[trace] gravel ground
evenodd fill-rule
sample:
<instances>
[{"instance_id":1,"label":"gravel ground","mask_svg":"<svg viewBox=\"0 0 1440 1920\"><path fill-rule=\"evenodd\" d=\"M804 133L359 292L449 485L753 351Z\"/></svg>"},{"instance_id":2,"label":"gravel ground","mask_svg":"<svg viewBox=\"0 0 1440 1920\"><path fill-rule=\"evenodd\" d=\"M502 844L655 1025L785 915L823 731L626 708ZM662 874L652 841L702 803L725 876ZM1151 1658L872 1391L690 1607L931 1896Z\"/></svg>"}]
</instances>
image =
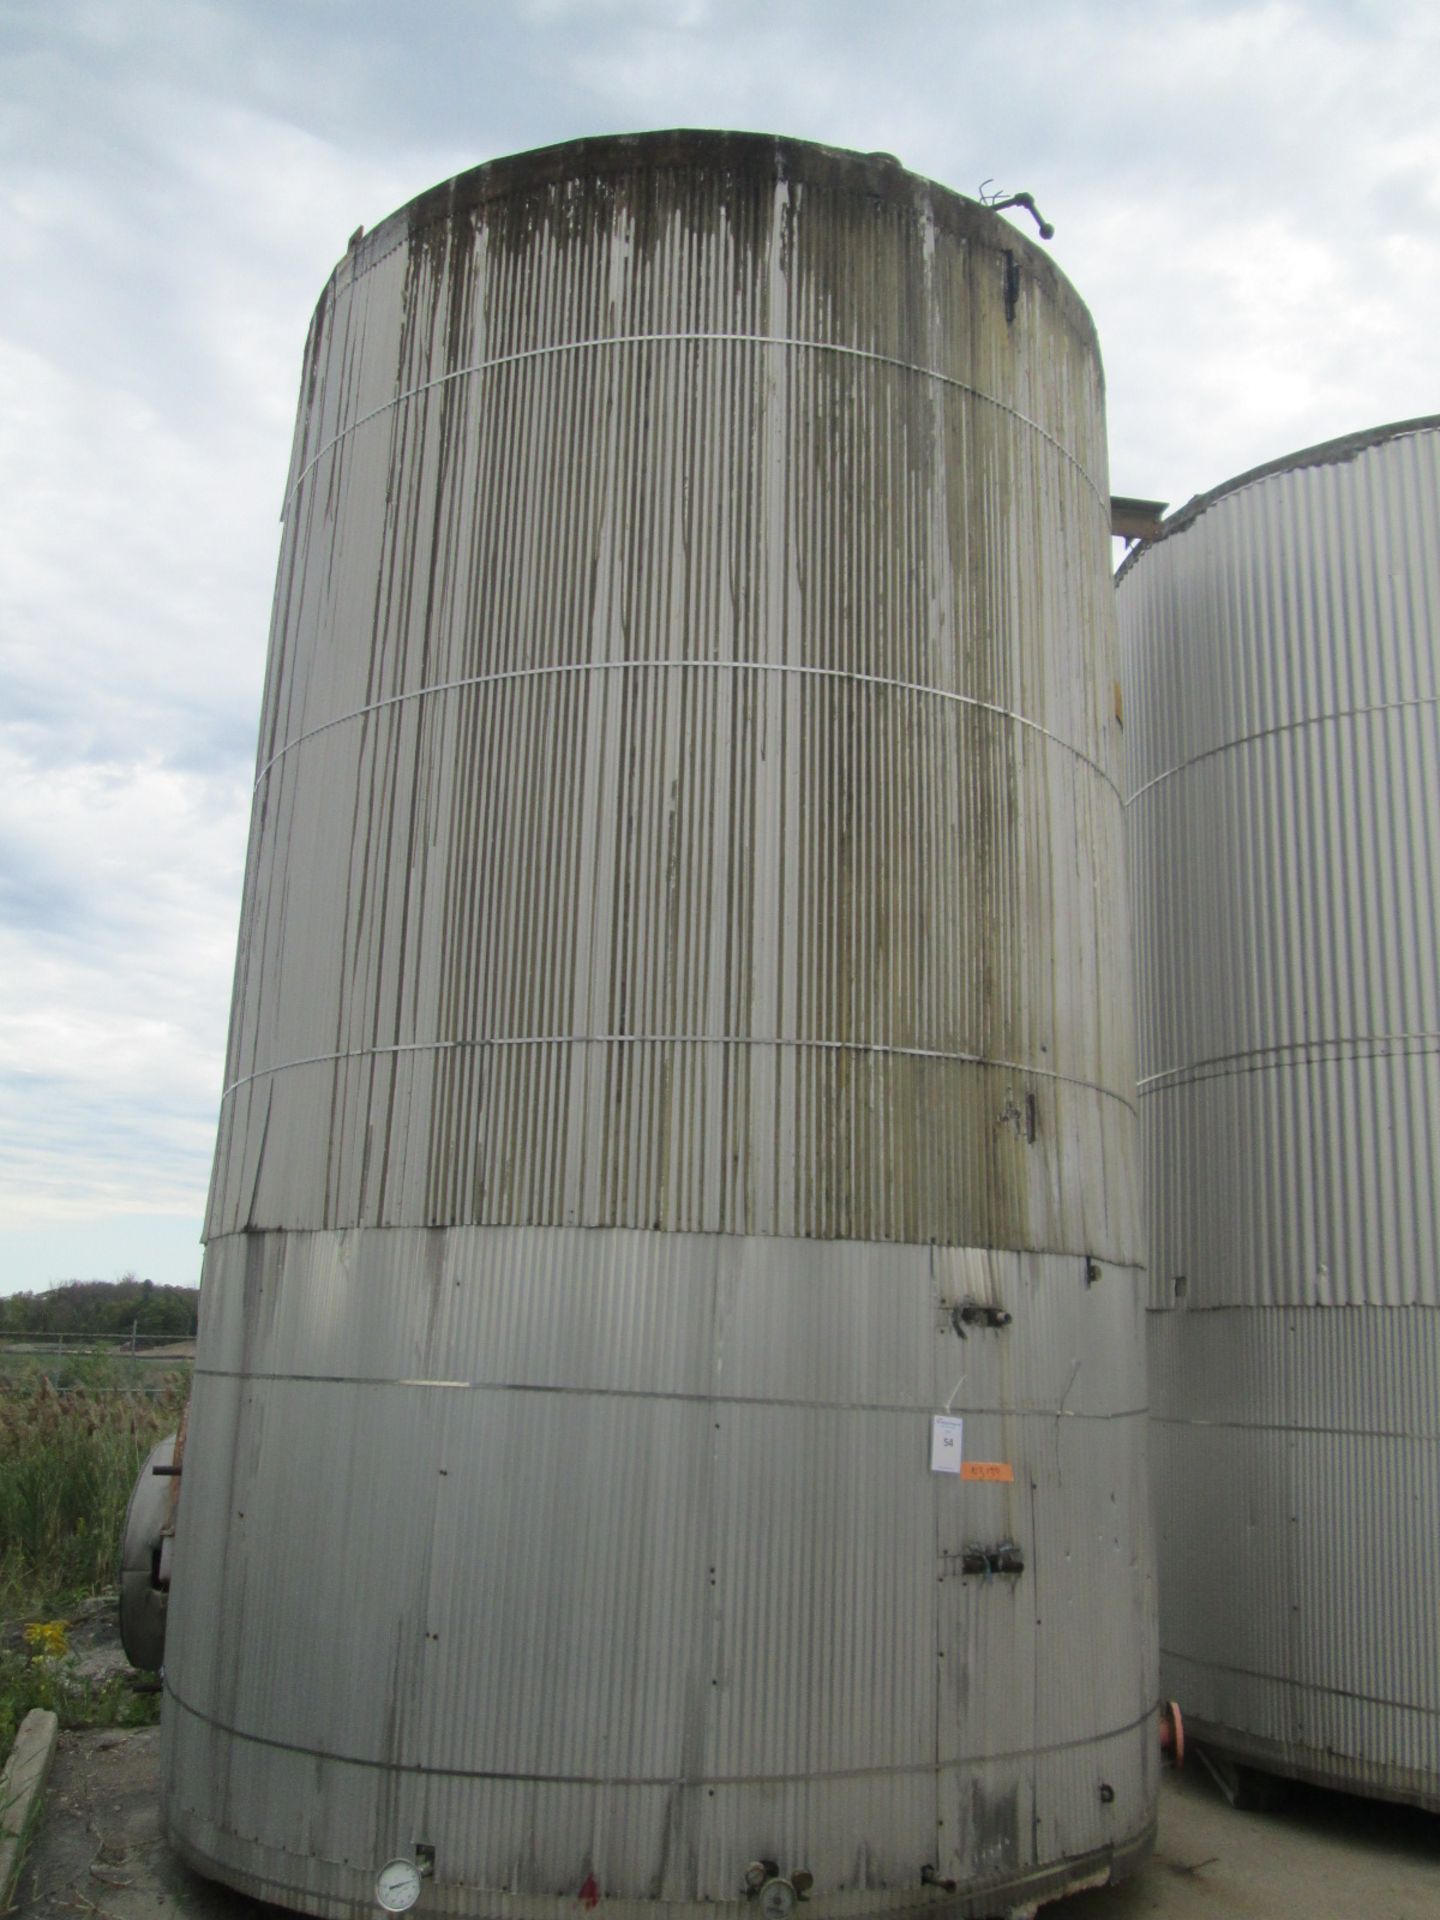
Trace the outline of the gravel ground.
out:
<instances>
[{"instance_id":1,"label":"gravel ground","mask_svg":"<svg viewBox=\"0 0 1440 1920\"><path fill-rule=\"evenodd\" d=\"M1154 1857L1124 1885L1079 1896L1048 1911L1057 1920L1231 1920L1440 1920L1440 1817L1306 1788L1292 1788L1282 1811L1261 1815L1232 1811L1201 1770L1166 1779L1162 1800L1159 1845ZM158 1729L62 1735L36 1837L18 1885L16 1912L30 1920L176 1920L262 1920L278 1911L199 1879L173 1858L160 1836L158 1817Z\"/></svg>"},{"instance_id":2,"label":"gravel ground","mask_svg":"<svg viewBox=\"0 0 1440 1920\"><path fill-rule=\"evenodd\" d=\"M110 1730L61 1734L36 1832L16 1887L15 1910L26 1919L155 1920L157 1916L194 1916L196 1920L236 1920L273 1914L275 1910L217 1887L194 1876L174 1858L160 1835L158 1808L158 1727L132 1731Z\"/></svg>"}]
</instances>

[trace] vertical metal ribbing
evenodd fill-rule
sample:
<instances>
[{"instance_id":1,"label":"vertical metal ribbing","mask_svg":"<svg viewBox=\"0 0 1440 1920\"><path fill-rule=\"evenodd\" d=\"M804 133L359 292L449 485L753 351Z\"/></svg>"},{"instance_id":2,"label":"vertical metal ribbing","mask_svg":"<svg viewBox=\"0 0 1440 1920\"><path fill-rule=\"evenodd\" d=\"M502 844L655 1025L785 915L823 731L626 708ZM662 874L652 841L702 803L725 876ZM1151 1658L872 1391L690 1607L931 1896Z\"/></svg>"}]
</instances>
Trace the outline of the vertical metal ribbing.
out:
<instances>
[{"instance_id":1,"label":"vertical metal ribbing","mask_svg":"<svg viewBox=\"0 0 1440 1920\"><path fill-rule=\"evenodd\" d=\"M659 135L497 163L427 196L368 236L337 271L312 332L289 488L207 1260L206 1306L167 1670L166 1807L171 1834L208 1871L306 1910L369 1911L375 1850L434 1844L436 1911L547 1920L594 1878L615 1920L701 1920L756 1856L805 1867L851 1920L928 1900L921 1871L1034 1900L1123 1862L1145 1842L1154 1811L1152 1606L1144 1512L1133 1096L1101 379L1090 321L1052 265L989 214L881 162L744 136ZM931 1414L950 1403L1011 1480L940 1487L928 1469ZM964 1576L966 1541L1023 1540L1033 1588ZM1009 1331L961 1338L958 1308L977 1297L1007 1304ZM344 1600L344 1686L324 1642L324 1610ZM1077 1631L1099 1652L1082 1675L1066 1651Z\"/></svg>"},{"instance_id":2,"label":"vertical metal ribbing","mask_svg":"<svg viewBox=\"0 0 1440 1920\"><path fill-rule=\"evenodd\" d=\"M256 859L283 858L292 812L357 749L352 843L287 894L287 920L250 944L245 990L261 997L236 1040L225 1128L274 1124L251 1184L218 1193L212 1226L302 1218L284 1192L294 1139L327 1124L334 1164L328 1220L574 1219L958 1240L1009 1237L1041 1151L958 1189L942 1163L893 1127L920 1088L974 1084L991 1058L1063 1114L1090 1110L1101 1133L1123 1127L1128 1065L1102 981L1072 993L1072 962L1044 951L1053 926L1091 921L1089 870L1108 872L1114 738L1090 676L1055 670L1048 656L1102 612L1057 599L1063 576L1014 563L1074 523L1103 532L1090 392L1061 364L1047 386L1026 366L1012 412L992 323L945 246L915 259L914 213L900 206L853 230L856 256L843 278L798 185L723 215L725 185L681 183L687 219L721 224L703 245L650 208L593 207L570 189L538 207L519 247L472 213L340 277L319 343L346 343L314 388L319 424L302 428L289 519L334 547L331 567L294 572L302 546L289 536L262 755ZM815 1183L776 1189L754 1100L779 1099ZM1018 888L1044 885L1055 818L1085 820L1077 867L1039 915ZM270 1032L263 1004L300 972L334 1009ZM720 1190L700 1177L715 1081L732 1086L717 1118L740 1136ZM723 854L745 892L690 967L684 925L719 926L713 863ZM587 219L619 246L664 260L656 273L596 271ZM379 556L367 609L343 556L359 540ZM578 1097L607 1144L559 1137ZM327 949L332 924L345 930L340 978L303 956ZM1033 1243L1094 1237L1041 1212ZM399 355L395 400L385 406L373 356ZM311 622L334 637L318 654L290 657ZM894 291L896 273L915 277L918 325ZM351 870L338 916L326 893L343 861ZM972 849L955 897L948 847ZM400 338L367 314L399 304ZM488 845L514 850L504 873L486 868ZM336 644L368 619L367 649ZM892 1052L964 1058L897 1064ZM624 824L596 818L613 794Z\"/></svg>"},{"instance_id":3,"label":"vertical metal ribbing","mask_svg":"<svg viewBox=\"0 0 1440 1920\"><path fill-rule=\"evenodd\" d=\"M1439 1806L1440 1694L1423 1650L1433 1641L1435 1431L1428 1391L1440 1318L1440 1218L1432 1175L1440 1100L1440 991L1434 932L1440 897L1440 685L1440 422L1428 419L1356 436L1262 470L1205 499L1123 573L1119 595L1131 752L1129 826L1138 950L1142 1147L1148 1171L1165 1683L1214 1739L1263 1765Z\"/></svg>"}]
</instances>

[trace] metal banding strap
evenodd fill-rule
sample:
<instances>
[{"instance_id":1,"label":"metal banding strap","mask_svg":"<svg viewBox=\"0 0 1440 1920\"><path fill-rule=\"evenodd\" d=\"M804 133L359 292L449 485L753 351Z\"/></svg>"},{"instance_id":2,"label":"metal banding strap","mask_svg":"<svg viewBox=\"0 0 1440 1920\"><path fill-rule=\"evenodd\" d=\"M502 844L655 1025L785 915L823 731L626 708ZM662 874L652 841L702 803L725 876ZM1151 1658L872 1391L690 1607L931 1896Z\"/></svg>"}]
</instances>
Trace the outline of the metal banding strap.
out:
<instances>
[{"instance_id":1,"label":"metal banding strap","mask_svg":"<svg viewBox=\"0 0 1440 1920\"><path fill-rule=\"evenodd\" d=\"M1169 768L1144 783L1131 794L1124 804L1129 807L1156 787L1194 766L1245 746L1313 727L1388 713L1435 706L1440 699L1440 695L1430 694L1401 700L1379 703L1308 716L1243 735L1223 742Z\"/></svg>"},{"instance_id":2,"label":"metal banding strap","mask_svg":"<svg viewBox=\"0 0 1440 1920\"><path fill-rule=\"evenodd\" d=\"M1380 1439L1434 1444L1431 1437L1406 1431L1402 1428L1339 1426L1334 1420L1321 1424L1205 1419L1193 1417L1165 1416L1151 1411L1148 1416L1152 1424L1172 1427L1253 1433L1300 1434L1318 1436L1328 1444L1338 1445L1347 1441ZM1248 1303L1242 1306L1205 1308L1208 1313L1223 1311L1250 1313L1255 1309ZM1290 1303L1279 1309L1287 1312Z\"/></svg>"},{"instance_id":3,"label":"metal banding strap","mask_svg":"<svg viewBox=\"0 0 1440 1920\"><path fill-rule=\"evenodd\" d=\"M1142 1277L1149 1271L1145 1263L1107 1253L1098 1256L1089 1248L1072 1246L1030 1245L1021 1248L980 1240L968 1242L964 1247L946 1247L945 1252L1001 1257L1007 1262L1017 1259L1026 1261L1096 1259L1104 1269ZM229 1239L239 1239L247 1243L257 1235L263 1237L282 1234L293 1244L301 1240L320 1240L348 1232L348 1228L286 1228L264 1229L241 1227L211 1234L205 1244L214 1248ZM445 1229L447 1233L488 1235L493 1232L509 1232L508 1227L471 1223L453 1225ZM434 1380L402 1379L399 1384L439 1386L454 1388L474 1384L468 1379ZM545 1227L546 1234L589 1234L593 1229L577 1226ZM885 1242L887 1249L908 1247L913 1251L917 1244L928 1254L937 1250L927 1241L922 1243L904 1242ZM694 1237L714 1238L702 1230L677 1230L667 1236L679 1240ZM397 1225L382 1230L387 1233L430 1232L430 1227L409 1227ZM615 1231L649 1234L646 1228L620 1228ZM766 1234L767 1243L795 1237ZM355 1376L355 1384L371 1384L369 1376ZM1004 1413L1004 1407L976 1409ZM310 1376L297 1374L288 1376L302 1380ZM125 1392L128 1388L117 1388L104 1391ZM551 1391L547 1388L532 1388L533 1391ZM1148 1410L1142 1407L1134 1411L1143 1413ZM1053 1407L1048 1416L1055 1417ZM1129 1417L1123 1411L1119 1417Z\"/></svg>"},{"instance_id":4,"label":"metal banding strap","mask_svg":"<svg viewBox=\"0 0 1440 1920\"><path fill-rule=\"evenodd\" d=\"M894 357L839 343L726 331L695 330L592 337L575 341L553 343L487 359L436 376L394 396L359 417L325 442L302 468L285 497L280 518L286 521L297 492L321 460L354 431L406 402L449 383L554 356L607 349L673 343L707 343L767 347L840 356L909 373L965 393L1006 414L1044 440L1072 466L1109 516L1109 500L1071 451L1039 423L990 394L941 371Z\"/></svg>"},{"instance_id":5,"label":"metal banding strap","mask_svg":"<svg viewBox=\"0 0 1440 1920\"><path fill-rule=\"evenodd\" d=\"M1191 1062L1144 1077L1136 1083L1142 1097L1161 1088L1162 1081L1176 1087L1194 1081L1319 1064L1341 1063L1355 1058L1386 1058L1390 1049L1403 1049L1392 1057L1418 1057L1440 1046L1440 1032L1417 1032L1327 1037L1280 1043ZM1329 1059L1322 1056L1329 1049Z\"/></svg>"},{"instance_id":6,"label":"metal banding strap","mask_svg":"<svg viewBox=\"0 0 1440 1920\"><path fill-rule=\"evenodd\" d=\"M1363 1692L1320 1683L1310 1674L1302 1681L1293 1674L1276 1673L1243 1667L1162 1645L1161 1652L1165 1657L1183 1662L1189 1666L1290 1689L1304 1688L1306 1693L1317 1693L1346 1703L1394 1709L1427 1720L1440 1718L1436 1709L1416 1700L1396 1700L1382 1694ZM1327 1751L1332 1762L1337 1756L1333 1748ZM1192 1717L1187 1715L1187 1729Z\"/></svg>"},{"instance_id":7,"label":"metal banding strap","mask_svg":"<svg viewBox=\"0 0 1440 1920\"><path fill-rule=\"evenodd\" d=\"M595 1776L431 1766L420 1763L344 1753L254 1733L206 1713L184 1700L166 1673L162 1684L177 1708L210 1728L247 1742L310 1759L403 1774L540 1786L673 1789L686 1786L728 1787L791 1782L804 1785L816 1780L857 1779L914 1775L933 1779L937 1770L933 1753L916 1761L865 1768L808 1770L804 1772L759 1775L645 1776ZM1156 1709L1149 1707L1127 1724L1071 1740L1005 1753L975 1755L944 1764L943 1771L1100 1746L1153 1724Z\"/></svg>"},{"instance_id":8,"label":"metal banding strap","mask_svg":"<svg viewBox=\"0 0 1440 1920\"><path fill-rule=\"evenodd\" d=\"M841 1399L801 1399L779 1396L552 1384L510 1380L409 1378L390 1375L345 1375L245 1367L235 1368L206 1365L194 1368L197 1377L270 1384L446 1390L504 1395L725 1408L783 1409L806 1412L896 1415L907 1418L933 1413L932 1400L905 1402L859 1402ZM1051 1405L1036 1406L1020 1404L982 1405L966 1401L965 1418L1067 1419L1092 1424L1144 1420L1149 1414L1148 1404L1089 1413Z\"/></svg>"},{"instance_id":9,"label":"metal banding strap","mask_svg":"<svg viewBox=\"0 0 1440 1920\"><path fill-rule=\"evenodd\" d=\"M640 1034L560 1034L474 1037L461 1040L415 1042L339 1050L297 1058L252 1071L225 1086L221 1103L250 1082L299 1068L386 1056L465 1051L483 1048L643 1045L724 1046L791 1048L902 1058L997 1069L1079 1087L1135 1111L1132 1102L1123 1095L1100 1084L1040 1067L976 1054L852 1041L742 1035Z\"/></svg>"},{"instance_id":10,"label":"metal banding strap","mask_svg":"<svg viewBox=\"0 0 1440 1920\"><path fill-rule=\"evenodd\" d=\"M1006 720L1046 740L1090 768L1119 799L1119 788L1106 770L1082 750L1023 714L971 695L895 678L830 666L725 659L641 658L566 662L467 676L394 694L324 722L294 737L261 764L254 782L256 790L276 764L293 749L326 732L409 701L462 690L566 674L686 670L765 674L787 674L896 692L950 702Z\"/></svg>"}]
</instances>

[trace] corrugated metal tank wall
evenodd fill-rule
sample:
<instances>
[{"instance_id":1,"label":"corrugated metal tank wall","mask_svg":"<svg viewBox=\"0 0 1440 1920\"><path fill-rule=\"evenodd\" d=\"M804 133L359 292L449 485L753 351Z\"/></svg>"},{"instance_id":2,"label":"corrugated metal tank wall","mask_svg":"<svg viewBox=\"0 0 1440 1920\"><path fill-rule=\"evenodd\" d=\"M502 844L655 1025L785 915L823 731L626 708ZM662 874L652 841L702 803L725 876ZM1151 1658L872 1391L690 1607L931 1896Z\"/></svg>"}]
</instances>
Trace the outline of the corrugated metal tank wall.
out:
<instances>
[{"instance_id":1,"label":"corrugated metal tank wall","mask_svg":"<svg viewBox=\"0 0 1440 1920\"><path fill-rule=\"evenodd\" d=\"M205 1871L315 1913L369 1912L381 1861L434 1847L425 1911L558 1916L585 1887L628 1912L739 1900L752 1858L814 1873L816 1909L857 1916L1002 1886L1023 1900L1123 1862L1150 1832L1157 1784L1132 1049L1102 381L1090 318L1048 259L996 216L874 158L751 136L663 135L582 143L480 168L424 196L351 248L316 310L289 483L217 1161L166 1678L166 1818L173 1839ZM1014 1469L1009 1484L931 1474L931 1416L962 1414L968 1455ZM974 1546L1018 1548L1024 1573L966 1574ZM1008 1327L958 1317L989 1304Z\"/></svg>"},{"instance_id":2,"label":"corrugated metal tank wall","mask_svg":"<svg viewBox=\"0 0 1440 1920\"><path fill-rule=\"evenodd\" d=\"M1440 1129L1440 980L1435 957L1440 888L1440 420L1428 419L1329 444L1243 478L1195 503L1122 572L1119 594L1130 748L1129 820L1139 976L1142 1139L1148 1177L1153 1286L1150 1346L1161 1570L1162 1688L1180 1701L1191 1727L1234 1756L1275 1770L1440 1807L1440 1671L1435 1642L1440 1573L1440 1296L1436 1174Z\"/></svg>"}]
</instances>

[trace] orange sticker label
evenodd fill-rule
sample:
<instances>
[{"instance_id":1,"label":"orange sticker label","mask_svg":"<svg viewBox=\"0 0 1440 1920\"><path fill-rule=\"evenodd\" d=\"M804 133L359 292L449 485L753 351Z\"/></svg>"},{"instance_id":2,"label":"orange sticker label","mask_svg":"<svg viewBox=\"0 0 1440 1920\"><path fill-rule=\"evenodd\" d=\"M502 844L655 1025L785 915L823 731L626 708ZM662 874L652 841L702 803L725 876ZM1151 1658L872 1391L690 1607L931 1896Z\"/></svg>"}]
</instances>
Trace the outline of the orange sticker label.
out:
<instances>
[{"instance_id":1,"label":"orange sticker label","mask_svg":"<svg viewBox=\"0 0 1440 1920\"><path fill-rule=\"evenodd\" d=\"M962 1480L1007 1483L1014 1483L1014 1472L1012 1464L1001 1462L965 1461L961 1467L960 1476Z\"/></svg>"}]
</instances>

